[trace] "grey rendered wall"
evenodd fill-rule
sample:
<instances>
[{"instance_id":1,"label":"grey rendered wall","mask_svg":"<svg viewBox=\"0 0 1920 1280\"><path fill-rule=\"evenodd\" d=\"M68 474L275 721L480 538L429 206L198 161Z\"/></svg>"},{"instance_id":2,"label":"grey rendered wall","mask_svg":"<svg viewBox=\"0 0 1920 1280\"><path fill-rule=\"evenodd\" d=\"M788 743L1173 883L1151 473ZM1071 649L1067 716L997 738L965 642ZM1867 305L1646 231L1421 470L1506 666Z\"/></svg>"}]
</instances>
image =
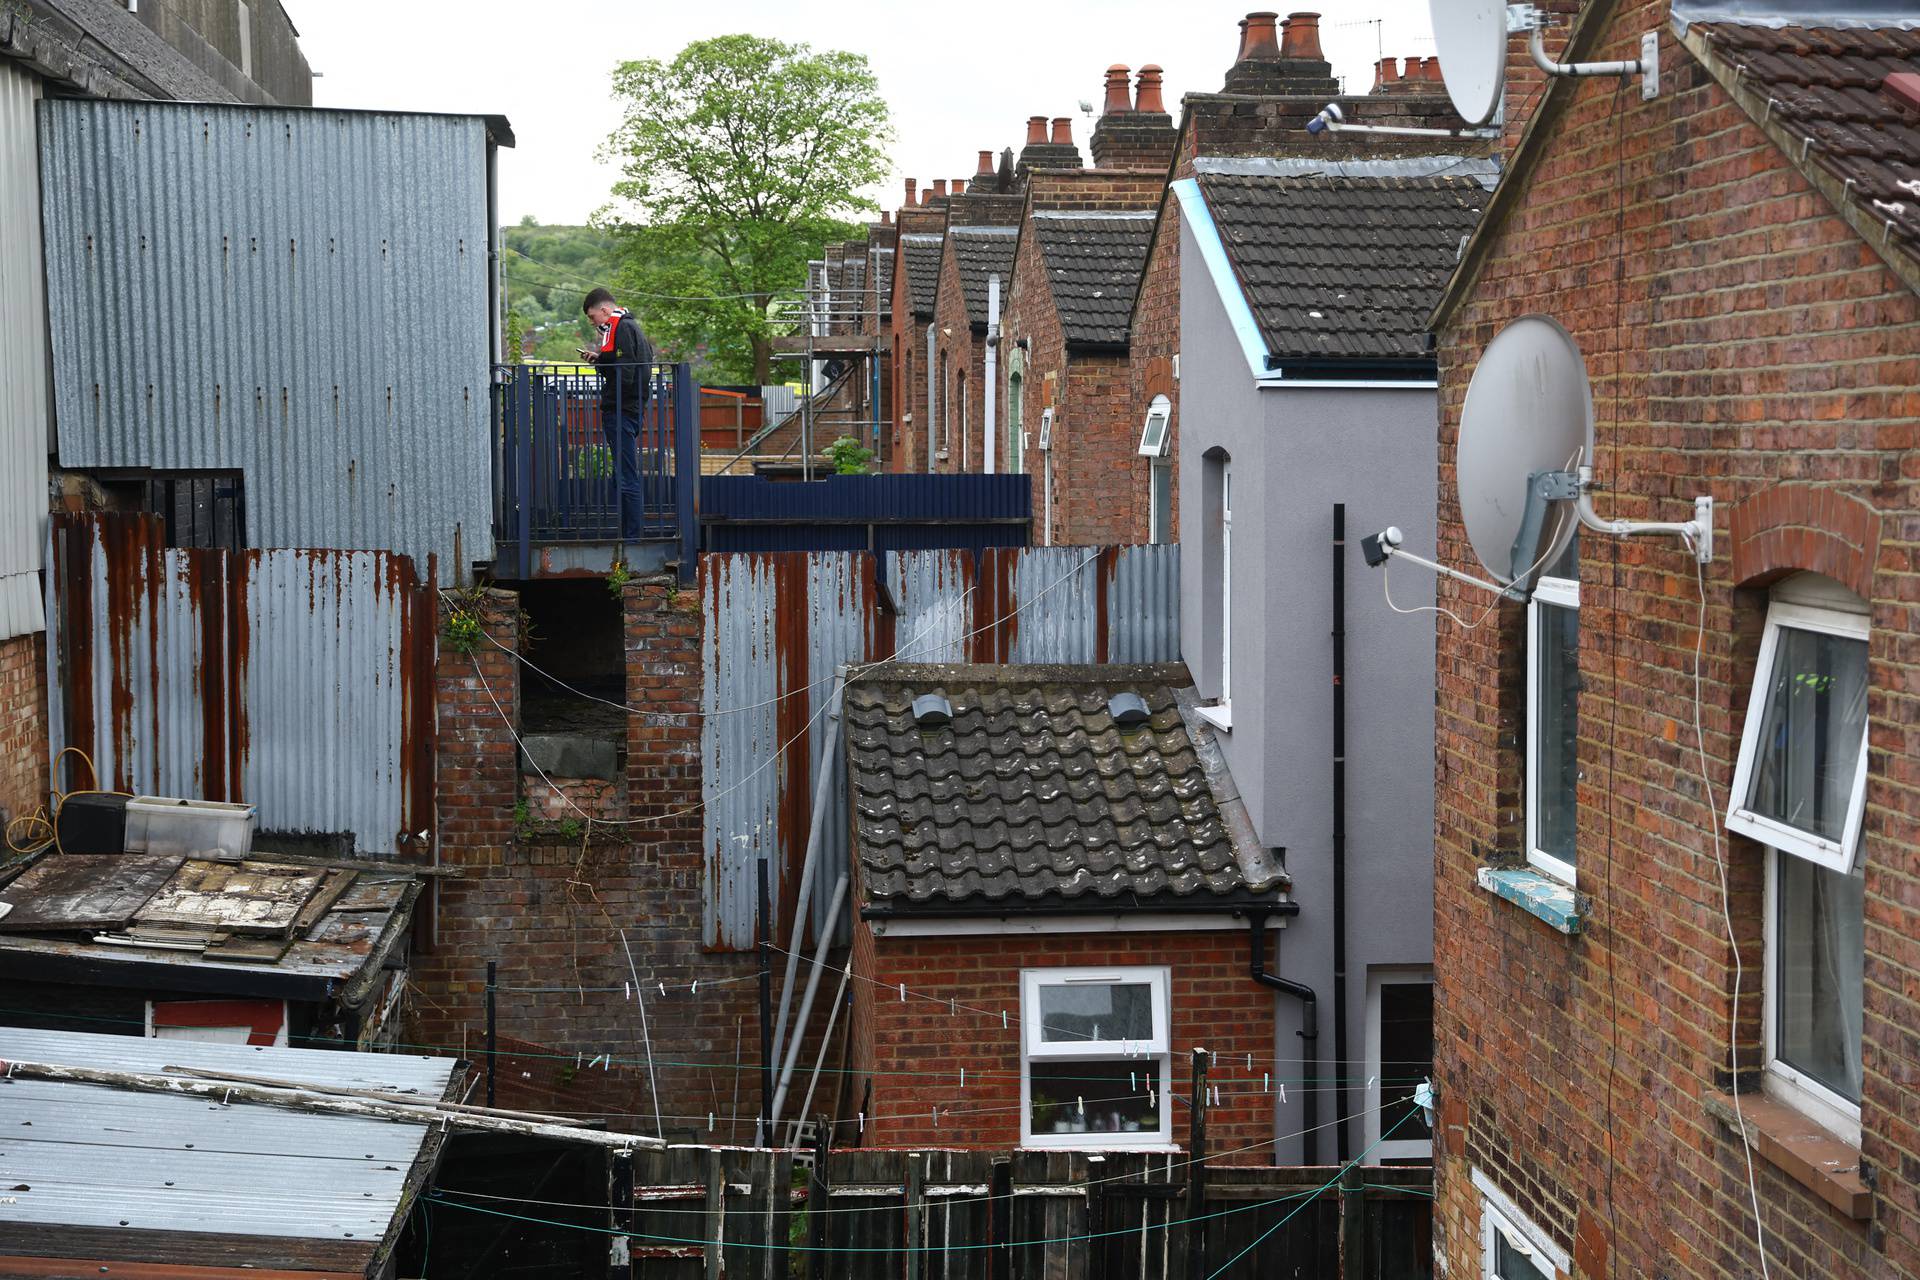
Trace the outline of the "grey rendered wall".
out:
<instances>
[{"instance_id":1,"label":"grey rendered wall","mask_svg":"<svg viewBox=\"0 0 1920 1280\"><path fill-rule=\"evenodd\" d=\"M1204 453L1215 446L1231 453L1234 476L1234 728L1218 736L1263 844L1284 849L1301 911L1281 938L1281 973L1314 986L1321 1000L1320 1055L1324 1073L1361 1078L1349 1100L1356 1117L1364 1105L1367 973L1370 967L1432 964L1433 614L1394 614L1384 602L1380 572L1364 566L1359 539L1389 524L1401 526L1411 547L1433 546L1437 399L1432 389L1255 389L1218 297L1183 225L1181 483L1183 508L1200 499ZM1333 1066L1331 658L1332 508L1346 503L1347 529L1347 1069ZM1183 524L1183 647L1203 694L1219 687L1212 637L1200 634L1201 544L1209 513ZM1395 601L1403 607L1432 602L1431 577L1397 569ZM1277 1057L1298 1055L1297 1004L1283 999ZM1300 1129L1299 1108L1291 1102L1278 1131ZM1349 1155L1365 1146L1357 1117L1349 1133ZM1299 1144L1287 1143L1281 1156L1297 1160Z\"/></svg>"},{"instance_id":2,"label":"grey rendered wall","mask_svg":"<svg viewBox=\"0 0 1920 1280\"><path fill-rule=\"evenodd\" d=\"M422 576L437 553L442 581L463 579L467 563L491 559L488 136L481 118L146 102L51 100L40 103L40 158L59 464L70 468L241 469L249 546L395 551L412 556Z\"/></svg>"}]
</instances>

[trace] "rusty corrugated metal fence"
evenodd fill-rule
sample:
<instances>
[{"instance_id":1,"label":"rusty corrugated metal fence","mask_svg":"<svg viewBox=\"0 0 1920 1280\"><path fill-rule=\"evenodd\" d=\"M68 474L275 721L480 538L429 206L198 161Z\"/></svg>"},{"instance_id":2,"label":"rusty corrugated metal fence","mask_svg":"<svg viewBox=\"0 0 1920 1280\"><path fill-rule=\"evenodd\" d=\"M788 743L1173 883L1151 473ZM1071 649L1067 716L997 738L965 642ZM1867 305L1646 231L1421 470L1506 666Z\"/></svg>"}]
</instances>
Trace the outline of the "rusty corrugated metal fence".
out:
<instances>
[{"instance_id":1,"label":"rusty corrugated metal fence","mask_svg":"<svg viewBox=\"0 0 1920 1280\"><path fill-rule=\"evenodd\" d=\"M821 927L835 878L849 857L843 757L822 761L823 711L838 667L895 658L918 662L1057 663L1152 663L1178 660L1179 547L1057 547L889 552L744 553L703 556L704 658L705 938L708 945L738 949L754 943L756 862L769 856L778 937L790 922L798 888L793 875L804 853L819 768L833 769L810 923Z\"/></svg>"},{"instance_id":2,"label":"rusty corrugated metal fence","mask_svg":"<svg viewBox=\"0 0 1920 1280\"><path fill-rule=\"evenodd\" d=\"M409 557L389 553L281 549L237 553L167 548L160 519L150 514L54 517L46 598L50 623L48 677L51 749L77 746L91 755L102 789L255 803L262 831L352 834L356 851L377 856L424 856L429 844L409 838L431 828L437 613L431 561L427 582L419 581ZM62 789L87 785L69 764L54 781Z\"/></svg>"}]
</instances>

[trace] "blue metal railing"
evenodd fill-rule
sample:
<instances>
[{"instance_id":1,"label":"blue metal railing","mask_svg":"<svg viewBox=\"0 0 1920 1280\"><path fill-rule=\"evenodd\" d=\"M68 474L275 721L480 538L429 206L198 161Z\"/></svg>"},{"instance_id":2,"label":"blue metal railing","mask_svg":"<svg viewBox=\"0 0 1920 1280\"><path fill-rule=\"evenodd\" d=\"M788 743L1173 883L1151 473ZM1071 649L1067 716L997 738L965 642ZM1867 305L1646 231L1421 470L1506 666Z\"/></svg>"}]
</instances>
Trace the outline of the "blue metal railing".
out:
<instances>
[{"instance_id":1,"label":"blue metal railing","mask_svg":"<svg viewBox=\"0 0 1920 1280\"><path fill-rule=\"evenodd\" d=\"M682 576L691 579L698 535L694 511L699 468L698 405L688 364L655 363L645 369L646 384L637 416L625 413L627 395L615 379L613 417L617 420L638 416L637 431L605 432L601 377L565 366L496 365L492 393L495 533L502 551L517 555L521 578L531 577L535 548L558 544L678 541ZM633 472L630 484L620 484L623 451Z\"/></svg>"}]
</instances>

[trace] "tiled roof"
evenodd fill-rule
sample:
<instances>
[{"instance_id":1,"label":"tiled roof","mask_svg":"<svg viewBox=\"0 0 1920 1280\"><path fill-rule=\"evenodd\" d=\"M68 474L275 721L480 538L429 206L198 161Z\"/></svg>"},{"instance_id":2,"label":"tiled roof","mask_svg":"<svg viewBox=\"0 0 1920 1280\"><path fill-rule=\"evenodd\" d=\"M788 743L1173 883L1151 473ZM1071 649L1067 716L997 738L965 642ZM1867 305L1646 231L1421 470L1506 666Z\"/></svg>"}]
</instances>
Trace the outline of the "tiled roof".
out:
<instances>
[{"instance_id":1,"label":"tiled roof","mask_svg":"<svg viewBox=\"0 0 1920 1280\"><path fill-rule=\"evenodd\" d=\"M1842 184L1841 198L1867 217L1883 249L1895 246L1920 269L1920 108L1903 103L1883 87L1889 75L1920 74L1920 31L1892 28L1777 28L1717 22L1692 27L1706 40L1710 53L1731 68L1737 90L1749 91L1764 108L1766 123L1792 140L1785 154L1803 170L1823 171Z\"/></svg>"},{"instance_id":2,"label":"tiled roof","mask_svg":"<svg viewBox=\"0 0 1920 1280\"><path fill-rule=\"evenodd\" d=\"M902 666L848 684L845 696L848 763L863 909L880 913L964 912L972 908L1084 911L1180 903L1276 901L1287 880L1265 851L1237 844L1207 775L1218 748L1195 741L1180 703L1195 704L1185 667L1175 666ZM912 700L930 691L944 695L953 709L950 725L923 731L914 722ZM1107 708L1111 694L1139 693L1151 713L1145 727L1122 731Z\"/></svg>"},{"instance_id":3,"label":"tiled roof","mask_svg":"<svg viewBox=\"0 0 1920 1280\"><path fill-rule=\"evenodd\" d=\"M878 312L883 319L890 315L896 250L891 247L874 247L871 251L872 258L875 294Z\"/></svg>"},{"instance_id":4,"label":"tiled roof","mask_svg":"<svg viewBox=\"0 0 1920 1280\"><path fill-rule=\"evenodd\" d=\"M1037 213L1032 222L1068 345L1125 345L1131 308L1151 240L1155 215L1147 212L1124 215L1078 215Z\"/></svg>"},{"instance_id":5,"label":"tiled roof","mask_svg":"<svg viewBox=\"0 0 1920 1280\"><path fill-rule=\"evenodd\" d=\"M903 234L900 238L900 249L904 256L912 312L916 317L931 319L936 294L942 251L943 237L937 234Z\"/></svg>"},{"instance_id":6,"label":"tiled roof","mask_svg":"<svg viewBox=\"0 0 1920 1280\"><path fill-rule=\"evenodd\" d=\"M1282 359L1425 359L1425 325L1457 262L1460 246L1485 208L1488 191L1472 176L1253 176L1201 174L1198 181L1271 357Z\"/></svg>"},{"instance_id":7,"label":"tiled roof","mask_svg":"<svg viewBox=\"0 0 1920 1280\"><path fill-rule=\"evenodd\" d=\"M950 229L969 321L975 328L983 328L988 324L987 303L989 277L995 274L1000 276L1003 305L1011 286L1011 274L1017 238L1017 227L962 226Z\"/></svg>"}]
</instances>

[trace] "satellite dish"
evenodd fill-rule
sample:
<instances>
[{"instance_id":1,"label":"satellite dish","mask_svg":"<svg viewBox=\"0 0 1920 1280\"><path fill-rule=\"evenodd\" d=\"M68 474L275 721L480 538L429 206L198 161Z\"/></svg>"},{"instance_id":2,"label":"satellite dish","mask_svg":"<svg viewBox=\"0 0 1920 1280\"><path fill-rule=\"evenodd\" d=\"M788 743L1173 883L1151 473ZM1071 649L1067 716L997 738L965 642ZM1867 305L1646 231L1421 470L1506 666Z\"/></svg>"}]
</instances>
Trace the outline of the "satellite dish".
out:
<instances>
[{"instance_id":1,"label":"satellite dish","mask_svg":"<svg viewBox=\"0 0 1920 1280\"><path fill-rule=\"evenodd\" d=\"M1526 546L1516 546L1527 520L1529 492L1539 472L1566 472L1592 462L1593 415L1591 391L1583 358L1571 335L1551 318L1532 314L1510 323L1489 344L1472 375L1463 408L1456 457L1457 492L1464 525L1478 559L1502 586L1530 578L1539 567L1551 564L1567 546L1580 521L1574 501L1554 500L1544 508ZM1570 499L1578 495L1569 492L1555 496Z\"/></svg>"},{"instance_id":2,"label":"satellite dish","mask_svg":"<svg viewBox=\"0 0 1920 1280\"><path fill-rule=\"evenodd\" d=\"M1429 0L1431 23L1445 84L1454 108L1470 127L1484 126L1498 114L1502 100L1508 40L1507 0Z\"/></svg>"}]
</instances>

